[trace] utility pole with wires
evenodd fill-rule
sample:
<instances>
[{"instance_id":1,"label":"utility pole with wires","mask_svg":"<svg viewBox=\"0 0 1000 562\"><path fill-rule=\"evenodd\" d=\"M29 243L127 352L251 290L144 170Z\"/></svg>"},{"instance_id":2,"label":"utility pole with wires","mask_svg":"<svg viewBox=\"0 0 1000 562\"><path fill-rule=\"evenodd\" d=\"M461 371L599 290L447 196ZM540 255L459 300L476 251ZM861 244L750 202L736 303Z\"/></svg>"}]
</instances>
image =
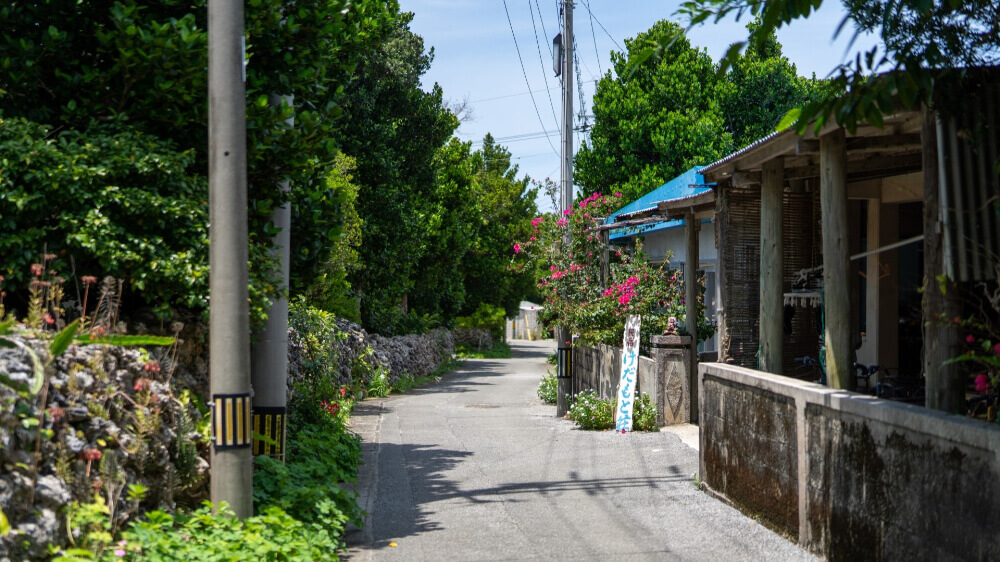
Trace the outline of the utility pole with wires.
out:
<instances>
[{"instance_id":1,"label":"utility pole with wires","mask_svg":"<svg viewBox=\"0 0 1000 562\"><path fill-rule=\"evenodd\" d=\"M561 171L560 180L561 190L561 210L564 212L572 208L573 198L573 80L574 73L573 38L573 0L560 0L562 20L562 32L553 43L557 73L562 79ZM557 343L557 400L556 415L561 418L568 412L568 399L571 389L572 344L568 327L561 325L556 327L555 332ZM567 229L564 241L568 252L570 245L570 230Z\"/></svg>"},{"instance_id":2,"label":"utility pole with wires","mask_svg":"<svg viewBox=\"0 0 1000 562\"><path fill-rule=\"evenodd\" d=\"M248 275L247 153L246 149L244 9L242 0L208 0L208 103L210 243L209 247L210 281L209 341L210 349L210 388L212 412L212 432L210 496L213 503L226 502L238 518L252 517L252 469L250 421L251 400Z\"/></svg>"}]
</instances>

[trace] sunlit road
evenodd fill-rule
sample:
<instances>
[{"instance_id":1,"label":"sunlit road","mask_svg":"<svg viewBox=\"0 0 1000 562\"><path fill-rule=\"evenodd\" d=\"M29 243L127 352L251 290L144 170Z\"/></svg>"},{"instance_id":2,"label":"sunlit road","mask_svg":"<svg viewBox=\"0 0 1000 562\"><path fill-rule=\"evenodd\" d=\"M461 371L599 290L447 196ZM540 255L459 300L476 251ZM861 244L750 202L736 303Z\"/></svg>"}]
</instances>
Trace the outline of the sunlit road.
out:
<instances>
[{"instance_id":1,"label":"sunlit road","mask_svg":"<svg viewBox=\"0 0 1000 562\"><path fill-rule=\"evenodd\" d=\"M366 442L359 484L363 506L369 513L367 528L349 535L350 560L799 560L812 558L800 548L696 488L692 476L697 470L697 452L670 432L621 434L578 430L571 422L554 418L554 406L544 405L536 396L537 383L546 370L545 356L555 350L552 342L515 342L512 360L470 360L439 383L401 396L366 401L356 408L353 424Z\"/></svg>"}]
</instances>

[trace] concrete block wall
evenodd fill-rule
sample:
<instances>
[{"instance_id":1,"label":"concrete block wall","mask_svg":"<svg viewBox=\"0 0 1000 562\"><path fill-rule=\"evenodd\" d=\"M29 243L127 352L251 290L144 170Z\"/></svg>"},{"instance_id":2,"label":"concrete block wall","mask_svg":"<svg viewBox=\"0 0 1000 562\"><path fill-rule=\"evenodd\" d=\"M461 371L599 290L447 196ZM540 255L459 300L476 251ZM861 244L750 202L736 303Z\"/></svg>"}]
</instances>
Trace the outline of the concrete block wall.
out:
<instances>
[{"instance_id":1,"label":"concrete block wall","mask_svg":"<svg viewBox=\"0 0 1000 562\"><path fill-rule=\"evenodd\" d=\"M767 525L792 538L809 550L833 560L1000 560L1000 427L911 405L892 402L729 365L706 363L699 365L701 443L699 472L706 485Z\"/></svg>"},{"instance_id":2,"label":"concrete block wall","mask_svg":"<svg viewBox=\"0 0 1000 562\"><path fill-rule=\"evenodd\" d=\"M678 423L687 423L690 419L687 387L679 382L684 373L673 373L678 370L672 365L655 361L648 357L640 356L639 360L636 392L649 395L652 403L657 406L657 423L662 426ZM572 391L574 395L591 388L601 397L611 397L617 394L621 373L622 349L598 343L595 347L576 345L573 350Z\"/></svg>"}]
</instances>

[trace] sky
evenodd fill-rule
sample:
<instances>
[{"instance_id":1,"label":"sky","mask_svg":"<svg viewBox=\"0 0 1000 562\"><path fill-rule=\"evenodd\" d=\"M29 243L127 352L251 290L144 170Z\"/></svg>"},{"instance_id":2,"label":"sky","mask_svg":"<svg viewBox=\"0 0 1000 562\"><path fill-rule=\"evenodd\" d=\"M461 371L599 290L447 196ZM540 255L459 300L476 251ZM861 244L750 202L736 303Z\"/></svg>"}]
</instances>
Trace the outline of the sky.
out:
<instances>
[{"instance_id":1,"label":"sky","mask_svg":"<svg viewBox=\"0 0 1000 562\"><path fill-rule=\"evenodd\" d=\"M551 52L552 38L558 33L557 0L400 0L401 10L415 13L410 28L424 39L425 49L435 49L431 69L423 76L422 87L427 91L436 83L442 87L445 99L457 103L468 100L472 118L463 121L456 134L461 140L472 141L475 150L487 132L509 149L521 176L559 181L559 151L560 79L554 76ZM675 14L680 2L663 0L576 0L574 14L574 27L580 64L576 67L583 85L583 98L588 116L596 80L610 69L610 52L624 50L624 40L646 30L662 18L684 23ZM777 32L783 51L802 76L826 77L843 59L852 30L845 30L835 42L833 35L844 14L840 2L827 0L820 11ZM730 18L718 24L705 24L690 30L688 37L693 46L705 49L716 62L732 42L746 38L745 19L737 23ZM874 45L874 39L865 36L856 41L849 54L852 59L856 50ZM579 112L580 96L574 78L574 112ZM578 149L586 133L574 134L574 150ZM552 207L546 198L537 200L542 211Z\"/></svg>"}]
</instances>

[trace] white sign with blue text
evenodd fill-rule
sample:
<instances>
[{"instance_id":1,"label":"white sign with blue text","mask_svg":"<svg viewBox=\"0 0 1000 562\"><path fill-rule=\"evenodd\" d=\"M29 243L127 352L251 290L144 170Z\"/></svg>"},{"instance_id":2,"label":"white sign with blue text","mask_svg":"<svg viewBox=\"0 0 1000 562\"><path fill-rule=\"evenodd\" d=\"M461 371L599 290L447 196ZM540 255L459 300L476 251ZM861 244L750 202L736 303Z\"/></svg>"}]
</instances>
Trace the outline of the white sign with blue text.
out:
<instances>
[{"instance_id":1,"label":"white sign with blue text","mask_svg":"<svg viewBox=\"0 0 1000 562\"><path fill-rule=\"evenodd\" d=\"M621 375L616 398L616 431L626 432L632 430L633 407L639 360L640 324L640 316L634 315L628 317L624 330Z\"/></svg>"}]
</instances>

